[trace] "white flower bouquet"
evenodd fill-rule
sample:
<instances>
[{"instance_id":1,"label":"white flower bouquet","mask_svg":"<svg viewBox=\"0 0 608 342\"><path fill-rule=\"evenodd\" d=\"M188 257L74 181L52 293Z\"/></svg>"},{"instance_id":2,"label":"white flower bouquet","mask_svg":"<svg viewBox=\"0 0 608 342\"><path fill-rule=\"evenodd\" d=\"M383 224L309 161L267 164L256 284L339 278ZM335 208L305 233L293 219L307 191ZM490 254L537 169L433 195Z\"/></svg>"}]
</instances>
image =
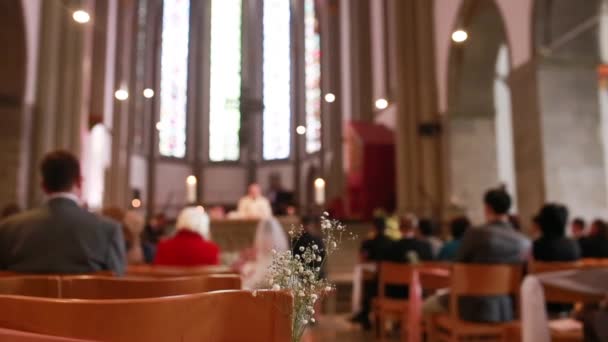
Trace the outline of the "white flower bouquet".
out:
<instances>
[{"instance_id":1,"label":"white flower bouquet","mask_svg":"<svg viewBox=\"0 0 608 342\"><path fill-rule=\"evenodd\" d=\"M268 285L272 290L281 291L287 291L294 296L294 307L292 315L292 342L300 341L307 325L315 322L315 304L320 297L332 291L335 287L322 276L322 270L327 258L337 250L343 238L354 238L353 234L347 231L345 226L339 221L330 219L326 212L321 217L321 233L322 245L312 242L308 245L303 245L298 242L305 233L302 226L292 228L289 232L292 242L292 246L299 246L293 251L278 252L274 251L269 273Z\"/></svg>"}]
</instances>

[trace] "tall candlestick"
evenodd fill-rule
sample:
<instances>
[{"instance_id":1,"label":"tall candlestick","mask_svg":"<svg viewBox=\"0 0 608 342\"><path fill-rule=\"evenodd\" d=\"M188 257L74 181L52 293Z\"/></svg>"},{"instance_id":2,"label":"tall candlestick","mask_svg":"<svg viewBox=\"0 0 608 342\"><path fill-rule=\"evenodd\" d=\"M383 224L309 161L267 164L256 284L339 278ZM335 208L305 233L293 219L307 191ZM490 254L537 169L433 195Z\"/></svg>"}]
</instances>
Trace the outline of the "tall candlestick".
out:
<instances>
[{"instance_id":1,"label":"tall candlestick","mask_svg":"<svg viewBox=\"0 0 608 342\"><path fill-rule=\"evenodd\" d=\"M316 178L314 182L315 192L315 204L321 206L325 204L325 187L326 183L324 179L320 178Z\"/></svg>"},{"instance_id":2,"label":"tall candlestick","mask_svg":"<svg viewBox=\"0 0 608 342\"><path fill-rule=\"evenodd\" d=\"M192 204L197 202L197 179L195 176L191 175L186 178L187 201L188 204Z\"/></svg>"}]
</instances>

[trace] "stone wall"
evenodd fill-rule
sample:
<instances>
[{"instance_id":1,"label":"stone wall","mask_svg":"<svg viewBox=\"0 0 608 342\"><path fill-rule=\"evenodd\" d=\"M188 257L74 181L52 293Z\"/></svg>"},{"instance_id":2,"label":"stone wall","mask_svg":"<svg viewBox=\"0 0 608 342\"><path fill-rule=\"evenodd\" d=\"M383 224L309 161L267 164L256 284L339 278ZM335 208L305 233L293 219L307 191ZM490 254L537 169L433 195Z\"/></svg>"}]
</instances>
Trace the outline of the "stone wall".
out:
<instances>
[{"instance_id":1,"label":"stone wall","mask_svg":"<svg viewBox=\"0 0 608 342\"><path fill-rule=\"evenodd\" d=\"M606 199L606 182L604 175L597 90L597 78L594 67L553 65L544 62L539 69L540 97L542 111L543 143L545 162L545 173L547 188L547 200L562 202L570 207L572 215L581 215L591 218L596 216L608 214Z\"/></svg>"},{"instance_id":2,"label":"stone wall","mask_svg":"<svg viewBox=\"0 0 608 342\"><path fill-rule=\"evenodd\" d=\"M462 207L475 223L483 221L483 212L482 197L487 189L499 185L496 152L496 142L494 118L489 116L473 116L461 117L457 116L450 118L450 167L452 196L451 200L455 204Z\"/></svg>"}]
</instances>

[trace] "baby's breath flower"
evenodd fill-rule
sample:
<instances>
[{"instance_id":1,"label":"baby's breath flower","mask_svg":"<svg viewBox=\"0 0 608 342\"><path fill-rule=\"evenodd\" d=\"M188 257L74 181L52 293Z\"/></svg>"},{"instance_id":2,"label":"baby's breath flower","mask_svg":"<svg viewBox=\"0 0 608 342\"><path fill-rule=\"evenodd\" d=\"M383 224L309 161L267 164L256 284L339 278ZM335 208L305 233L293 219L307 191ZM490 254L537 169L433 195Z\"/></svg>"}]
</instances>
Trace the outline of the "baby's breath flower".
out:
<instances>
[{"instance_id":1,"label":"baby's breath flower","mask_svg":"<svg viewBox=\"0 0 608 342\"><path fill-rule=\"evenodd\" d=\"M302 291L301 291L297 294L301 297L304 297L305 295L306 294Z\"/></svg>"},{"instance_id":2,"label":"baby's breath flower","mask_svg":"<svg viewBox=\"0 0 608 342\"><path fill-rule=\"evenodd\" d=\"M315 318L311 318L310 321L310 322L315 323Z\"/></svg>"},{"instance_id":3,"label":"baby's breath flower","mask_svg":"<svg viewBox=\"0 0 608 342\"><path fill-rule=\"evenodd\" d=\"M272 288L273 291L279 291L281 290L281 286L277 284L274 284Z\"/></svg>"},{"instance_id":4,"label":"baby's breath flower","mask_svg":"<svg viewBox=\"0 0 608 342\"><path fill-rule=\"evenodd\" d=\"M301 246L300 245L299 249L302 253L303 252L305 251L305 247Z\"/></svg>"},{"instance_id":5,"label":"baby's breath flower","mask_svg":"<svg viewBox=\"0 0 608 342\"><path fill-rule=\"evenodd\" d=\"M253 297L256 297L257 295L257 291L253 291L252 294Z\"/></svg>"}]
</instances>

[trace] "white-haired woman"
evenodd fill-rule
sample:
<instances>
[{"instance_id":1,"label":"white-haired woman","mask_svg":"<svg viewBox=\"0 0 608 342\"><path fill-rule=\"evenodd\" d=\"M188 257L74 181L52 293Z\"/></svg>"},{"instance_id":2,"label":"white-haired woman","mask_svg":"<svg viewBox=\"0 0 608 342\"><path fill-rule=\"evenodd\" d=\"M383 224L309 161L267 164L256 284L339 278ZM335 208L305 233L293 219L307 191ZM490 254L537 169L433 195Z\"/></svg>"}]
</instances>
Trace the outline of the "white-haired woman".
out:
<instances>
[{"instance_id":1,"label":"white-haired woman","mask_svg":"<svg viewBox=\"0 0 608 342\"><path fill-rule=\"evenodd\" d=\"M256 232L253 248L247 257L241 263L241 265L237 265L241 272L243 279L243 287L246 289L255 289L265 285L267 274L272 261L272 250L281 251L285 251L289 250L289 243L285 232L282 226L276 218L272 217L259 222Z\"/></svg>"},{"instance_id":2,"label":"white-haired woman","mask_svg":"<svg viewBox=\"0 0 608 342\"><path fill-rule=\"evenodd\" d=\"M159 265L182 266L191 266L214 265L218 265L220 251L218 246L214 243L210 241L209 222L209 218L202 207L188 207L179 214L176 224L177 233L174 237L160 242L157 248L154 264Z\"/></svg>"}]
</instances>

